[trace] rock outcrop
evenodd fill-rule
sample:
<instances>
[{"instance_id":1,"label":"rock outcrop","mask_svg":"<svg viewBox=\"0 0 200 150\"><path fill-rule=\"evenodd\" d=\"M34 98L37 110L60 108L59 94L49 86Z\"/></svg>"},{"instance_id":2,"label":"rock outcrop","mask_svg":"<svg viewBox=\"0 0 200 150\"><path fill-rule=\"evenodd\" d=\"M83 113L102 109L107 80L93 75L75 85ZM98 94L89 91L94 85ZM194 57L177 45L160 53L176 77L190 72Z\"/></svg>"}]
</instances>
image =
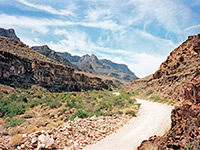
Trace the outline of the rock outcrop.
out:
<instances>
[{"instance_id":1,"label":"rock outcrop","mask_svg":"<svg viewBox=\"0 0 200 150\"><path fill-rule=\"evenodd\" d=\"M94 89L99 90L106 89L110 89L110 86L102 81L102 79L96 77L92 78L86 76L86 75L74 72L74 69L68 67L60 64L44 56L33 50L21 42L11 39L4 37L0 37L0 83L14 87L29 88L33 85L38 85L47 89L53 92L70 91L75 91L90 90Z\"/></svg>"},{"instance_id":2,"label":"rock outcrop","mask_svg":"<svg viewBox=\"0 0 200 150\"><path fill-rule=\"evenodd\" d=\"M153 147L154 148L159 150L168 149L186 149L199 150L200 148L200 72L197 72L193 79L192 78L192 83L188 84L182 85L182 88L184 92L184 98L183 105L175 108L172 112L171 118L172 122L171 124L171 128L165 135L161 137L153 136L148 140L143 142L138 149L139 150L147 150Z\"/></svg>"},{"instance_id":3,"label":"rock outcrop","mask_svg":"<svg viewBox=\"0 0 200 150\"><path fill-rule=\"evenodd\" d=\"M20 40L15 33L14 29L8 29L0 28L0 36L2 36L10 38L15 40L20 41Z\"/></svg>"},{"instance_id":4,"label":"rock outcrop","mask_svg":"<svg viewBox=\"0 0 200 150\"><path fill-rule=\"evenodd\" d=\"M155 72L151 78L142 83L146 86L142 87L147 89L150 88L154 90L154 92L165 97L165 98L174 100L179 101L183 101L182 92L180 91L182 86L182 84L188 83L191 81L192 77L196 71L200 70L200 34L192 36L191 36L177 48L171 52L169 56L167 57L166 61L161 64L159 69ZM125 87L125 89L133 89L139 86L137 85L139 84L133 82ZM178 95L176 94L181 93Z\"/></svg>"}]
</instances>

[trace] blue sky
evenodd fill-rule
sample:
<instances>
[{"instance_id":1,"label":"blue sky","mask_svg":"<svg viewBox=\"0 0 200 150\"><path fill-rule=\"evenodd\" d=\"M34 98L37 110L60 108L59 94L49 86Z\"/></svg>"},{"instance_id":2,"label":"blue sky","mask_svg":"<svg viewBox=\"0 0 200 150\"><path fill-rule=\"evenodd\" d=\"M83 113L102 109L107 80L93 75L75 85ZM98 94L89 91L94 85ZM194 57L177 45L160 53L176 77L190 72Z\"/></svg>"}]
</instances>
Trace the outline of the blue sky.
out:
<instances>
[{"instance_id":1,"label":"blue sky","mask_svg":"<svg viewBox=\"0 0 200 150\"><path fill-rule=\"evenodd\" d=\"M0 27L6 28L14 28L17 34L23 42L31 46L48 44L51 49L62 52L69 52L74 55L94 54L101 58L106 58L118 63L125 63L137 76L142 77L153 73L158 69L160 64L165 60L169 53L187 38L187 36L200 33L200 0L115 0L31 0L0 0Z\"/></svg>"}]
</instances>

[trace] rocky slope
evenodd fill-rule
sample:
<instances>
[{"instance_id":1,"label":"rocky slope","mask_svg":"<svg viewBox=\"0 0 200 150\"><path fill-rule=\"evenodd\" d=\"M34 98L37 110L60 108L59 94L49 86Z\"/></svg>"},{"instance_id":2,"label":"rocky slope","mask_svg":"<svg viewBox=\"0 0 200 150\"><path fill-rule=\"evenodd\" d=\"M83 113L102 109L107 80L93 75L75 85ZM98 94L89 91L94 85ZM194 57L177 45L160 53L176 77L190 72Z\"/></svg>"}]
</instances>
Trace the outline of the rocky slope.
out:
<instances>
[{"instance_id":1,"label":"rocky slope","mask_svg":"<svg viewBox=\"0 0 200 150\"><path fill-rule=\"evenodd\" d=\"M191 83L189 84L182 85L182 88L184 92L184 98L183 105L175 108L172 112L171 115L171 122L172 120L171 128L166 134L160 137L154 136L150 137L149 140L144 141L138 148L138 150L158 149L158 150L169 149L186 149L199 150L200 148L200 72L197 72L193 79Z\"/></svg>"},{"instance_id":2,"label":"rocky slope","mask_svg":"<svg viewBox=\"0 0 200 150\"><path fill-rule=\"evenodd\" d=\"M4 36L9 38L14 39L18 41L20 41L20 40L15 33L14 29L8 29L0 28L0 36Z\"/></svg>"},{"instance_id":3,"label":"rocky slope","mask_svg":"<svg viewBox=\"0 0 200 150\"><path fill-rule=\"evenodd\" d=\"M138 83L137 81L131 83L125 87L126 90L135 89L137 88L150 89L150 88L154 90L154 94L158 94L161 95L166 98L171 99L178 101L182 101L184 99L182 98L183 92L182 93L181 90L182 84L187 83L191 81L192 77L197 70L200 70L200 34L192 36L191 36L177 48L171 52L166 61L161 64L159 70L158 70L149 78L144 79L142 83L143 88Z\"/></svg>"},{"instance_id":4,"label":"rocky slope","mask_svg":"<svg viewBox=\"0 0 200 150\"><path fill-rule=\"evenodd\" d=\"M110 89L109 85L103 82L102 79L96 77L92 78L88 77L83 74L75 73L73 69L63 65L59 64L51 59L48 58L40 54L21 42L8 38L4 37L0 37L0 83L5 84L11 86L25 88L30 88L31 86L36 84L42 87L46 88L51 91L57 92L66 91L73 91L90 90L94 89L98 90L105 89Z\"/></svg>"},{"instance_id":5,"label":"rocky slope","mask_svg":"<svg viewBox=\"0 0 200 150\"><path fill-rule=\"evenodd\" d=\"M128 82L138 79L138 77L132 72L129 69L126 65L122 64L118 64L113 62L109 60L104 59L100 60L93 54L91 56L89 55L88 54L81 57L79 56L73 56L70 54L66 52L64 53L58 53L60 54L69 60L73 63L78 64L76 65L82 64L83 67L81 68L84 68L84 65L91 65L95 72L96 71L98 74L110 77L114 77L114 78L122 80Z\"/></svg>"},{"instance_id":6,"label":"rocky slope","mask_svg":"<svg viewBox=\"0 0 200 150\"><path fill-rule=\"evenodd\" d=\"M94 117L83 119L77 118L76 117L74 121L69 121L66 123L56 128L46 131L37 131L33 133L20 135L15 135L15 136L11 138L9 134L6 134L6 132L0 132L0 149L6 150L11 149L9 150L20 149L26 149L30 150L37 149L62 149L75 150L83 149L86 145L95 143L96 142L100 140L106 136L114 132L128 122L132 117L133 116L127 115L112 115L114 116L109 116L103 117L105 116L98 117L92 116ZM23 125L24 129L27 127Z\"/></svg>"}]
</instances>

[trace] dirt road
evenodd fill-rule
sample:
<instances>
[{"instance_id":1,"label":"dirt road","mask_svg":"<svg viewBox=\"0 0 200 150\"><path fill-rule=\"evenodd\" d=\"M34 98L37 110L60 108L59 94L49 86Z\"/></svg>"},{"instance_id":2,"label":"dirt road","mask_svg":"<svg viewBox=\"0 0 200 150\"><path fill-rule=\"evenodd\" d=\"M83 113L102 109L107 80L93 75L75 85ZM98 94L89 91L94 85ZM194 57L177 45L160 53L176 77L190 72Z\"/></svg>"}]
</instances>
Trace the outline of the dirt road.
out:
<instances>
[{"instance_id":1,"label":"dirt road","mask_svg":"<svg viewBox=\"0 0 200 150\"><path fill-rule=\"evenodd\" d=\"M155 135L161 135L163 134L169 129L171 121L170 119L171 111L174 108L170 106L165 104L155 103L149 101L141 100L137 99L139 103L143 104L142 105L137 117L130 120L130 122L116 132L108 136L95 144L91 145L89 145L83 150L132 150L137 148L143 140L148 139L150 136Z\"/></svg>"}]
</instances>

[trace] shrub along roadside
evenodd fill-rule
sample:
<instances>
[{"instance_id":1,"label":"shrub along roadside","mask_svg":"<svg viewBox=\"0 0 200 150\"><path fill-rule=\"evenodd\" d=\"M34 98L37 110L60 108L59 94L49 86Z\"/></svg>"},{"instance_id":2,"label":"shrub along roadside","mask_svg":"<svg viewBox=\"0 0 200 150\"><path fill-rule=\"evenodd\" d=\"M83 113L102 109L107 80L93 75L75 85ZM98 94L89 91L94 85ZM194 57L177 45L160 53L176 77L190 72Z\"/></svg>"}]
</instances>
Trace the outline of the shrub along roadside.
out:
<instances>
[{"instance_id":1,"label":"shrub along roadside","mask_svg":"<svg viewBox=\"0 0 200 150\"><path fill-rule=\"evenodd\" d=\"M83 118L90 117L94 115L99 116L109 116L115 114L120 114L124 112L123 109L129 108L137 104L135 99L132 99L133 93L121 91L119 96L113 95L113 93L109 91L98 91L76 92L50 93L46 91L44 92L40 91L40 96L34 93L34 91L26 90L22 91L18 90L18 94L12 95L9 97L5 97L1 98L0 105L0 117L3 117L5 121L5 127L11 127L19 125L25 121L30 118L34 118L36 116L28 114L22 115L28 110L34 110L34 107L41 109L45 108L45 113L42 115L47 115L52 108L54 112L60 109L59 116L62 116L60 121L65 121L69 119L72 120L76 117ZM137 109L132 109L131 113L134 116ZM18 116L21 115L21 118L15 116ZM55 118L58 120L59 122L59 118ZM137 108L139 107L134 107Z\"/></svg>"}]
</instances>

